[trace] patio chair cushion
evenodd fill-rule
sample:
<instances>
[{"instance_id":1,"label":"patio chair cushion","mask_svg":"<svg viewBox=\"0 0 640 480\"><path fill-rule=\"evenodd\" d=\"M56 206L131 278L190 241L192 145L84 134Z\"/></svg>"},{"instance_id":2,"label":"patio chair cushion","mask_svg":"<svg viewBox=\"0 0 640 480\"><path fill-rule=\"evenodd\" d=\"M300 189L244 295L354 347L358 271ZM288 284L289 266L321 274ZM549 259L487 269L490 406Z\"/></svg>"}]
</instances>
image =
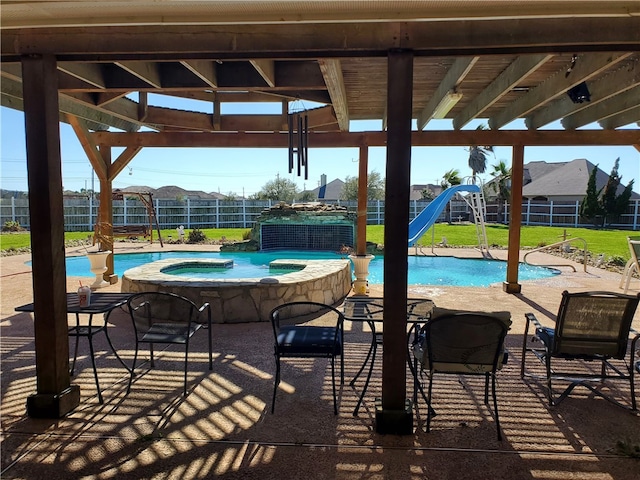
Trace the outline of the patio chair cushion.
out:
<instances>
[{"instance_id":1,"label":"patio chair cushion","mask_svg":"<svg viewBox=\"0 0 640 480\"><path fill-rule=\"evenodd\" d=\"M336 338L336 331L335 327L302 326L298 325L296 326L283 326L278 333L277 338L278 345L283 356L286 356L288 351L293 351L298 355L307 353L315 356L323 354L328 354L338 355L342 350L340 337Z\"/></svg>"}]
</instances>

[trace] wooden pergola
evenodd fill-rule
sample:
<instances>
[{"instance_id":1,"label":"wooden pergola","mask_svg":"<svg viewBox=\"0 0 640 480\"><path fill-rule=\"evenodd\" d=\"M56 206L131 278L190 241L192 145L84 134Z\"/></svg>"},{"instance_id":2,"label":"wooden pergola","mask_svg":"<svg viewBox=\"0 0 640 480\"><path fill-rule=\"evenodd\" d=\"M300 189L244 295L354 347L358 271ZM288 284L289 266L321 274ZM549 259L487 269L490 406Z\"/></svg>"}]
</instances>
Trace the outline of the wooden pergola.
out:
<instances>
[{"instance_id":1,"label":"wooden pergola","mask_svg":"<svg viewBox=\"0 0 640 480\"><path fill-rule=\"evenodd\" d=\"M512 189L507 276L503 287L506 293L519 293L518 268L524 146L555 145L633 145L640 151L640 4L636 1L585 2L488 0L483 2L390 1L192 2L134 0L127 3L77 1L69 8L66 2L3 2L1 37L1 105L25 111L31 216L38 390L29 400L28 411L33 416L62 416L77 406L78 396L69 380L59 121L70 122L100 180L101 222L111 219L111 183L144 146L288 148L287 119L289 102L301 99L326 105L309 112L309 147L351 147L360 149L360 196L357 252L363 254L368 147L383 146L387 149L385 206L396 214L386 217L385 230L383 398L377 428L386 432L405 411L405 379L408 209L412 146L508 145L512 147ZM282 105L280 115L222 115L224 102L276 102ZM149 93L199 100L211 113L171 109L152 104ZM350 120L381 119L382 131L349 132ZM424 131L432 118L452 119L451 131ZM465 125L477 118L487 119L490 131L464 130ZM585 86L591 99L575 103L567 93ZM523 118L529 130L509 130L502 127ZM563 130L546 130L542 127L561 119ZM115 160L111 157L114 147L122 150Z\"/></svg>"}]
</instances>

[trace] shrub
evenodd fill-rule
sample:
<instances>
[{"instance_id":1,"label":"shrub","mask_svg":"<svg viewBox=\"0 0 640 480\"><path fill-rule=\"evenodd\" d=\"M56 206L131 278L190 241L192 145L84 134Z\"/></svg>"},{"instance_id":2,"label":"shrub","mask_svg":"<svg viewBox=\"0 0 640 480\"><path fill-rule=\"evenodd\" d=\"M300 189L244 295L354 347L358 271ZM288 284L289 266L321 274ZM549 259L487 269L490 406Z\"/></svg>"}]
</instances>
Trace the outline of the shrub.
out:
<instances>
[{"instance_id":1,"label":"shrub","mask_svg":"<svg viewBox=\"0 0 640 480\"><path fill-rule=\"evenodd\" d=\"M617 255L610 256L609 263L616 266L624 266L626 263L625 259L621 256Z\"/></svg>"},{"instance_id":2,"label":"shrub","mask_svg":"<svg viewBox=\"0 0 640 480\"><path fill-rule=\"evenodd\" d=\"M247 240L251 239L251 230L246 230L248 231L243 232L242 237L243 240Z\"/></svg>"},{"instance_id":3,"label":"shrub","mask_svg":"<svg viewBox=\"0 0 640 480\"><path fill-rule=\"evenodd\" d=\"M24 230L17 221L6 221L3 226L2 229L3 232L17 232L24 231Z\"/></svg>"},{"instance_id":4,"label":"shrub","mask_svg":"<svg viewBox=\"0 0 640 480\"><path fill-rule=\"evenodd\" d=\"M206 236L202 230L195 228L189 232L187 243L191 244L198 243L202 243L206 240Z\"/></svg>"}]
</instances>

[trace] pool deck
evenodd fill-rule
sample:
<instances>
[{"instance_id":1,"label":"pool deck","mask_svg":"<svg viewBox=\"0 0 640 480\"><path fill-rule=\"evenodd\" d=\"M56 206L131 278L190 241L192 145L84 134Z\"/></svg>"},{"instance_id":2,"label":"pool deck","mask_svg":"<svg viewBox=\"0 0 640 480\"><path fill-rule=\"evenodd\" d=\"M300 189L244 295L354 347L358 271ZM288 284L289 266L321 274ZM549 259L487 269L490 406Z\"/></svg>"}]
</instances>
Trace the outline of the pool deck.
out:
<instances>
[{"instance_id":1,"label":"pool deck","mask_svg":"<svg viewBox=\"0 0 640 480\"><path fill-rule=\"evenodd\" d=\"M429 297L440 307L512 311L513 325L506 340L511 360L498 376L498 400L504 440L496 441L494 420L481 401L481 381L447 379L435 381L433 402L439 415L432 421L432 433L424 433L426 407L419 402L412 436L378 435L374 429L374 400L381 392L381 362L377 361L368 394L357 418L352 415L361 384L348 385L366 355L370 334L361 324L346 324L345 385L340 389L339 415L333 416L329 367L325 360L290 361L283 368L275 415L270 413L274 371L270 323L221 324L214 327L214 370L206 369L206 335L196 334L191 351L188 397L181 397L181 354L161 350L154 370L140 369L129 395L125 394L128 376L100 338L96 337L97 362L105 403L99 405L86 345L82 338L77 373L72 382L81 386L81 405L62 420L34 420L25 415L26 397L35 392L33 321L29 314L14 312L16 306L33 301L31 269L25 266L29 254L0 258L2 361L1 409L2 435L0 477L4 479L56 478L129 479L207 478L236 479L486 479L546 479L637 480L640 463L622 452L620 445L640 445L640 417L577 388L562 404L549 408L542 383L520 380L519 364L525 312L534 312L543 323L551 325L562 291L605 290L619 292L620 274L574 264L578 272L563 267L561 276L524 282L519 295L504 294L501 283L486 287L433 287L409 286L409 295ZM127 363L133 354L127 314L119 310L111 316L110 337ZM116 253L160 250L159 244L116 242ZM434 254L478 258L481 254L471 249L440 248ZM529 258L536 264L559 264L559 258L537 252ZM164 250L214 250L217 246L165 245ZM611 391L628 404L628 387L621 383ZM383 295L382 285L370 285L370 296ZM76 291L78 277L68 279L67 290ZM505 260L507 251L491 250L493 257ZM633 279L629 293L639 292L640 280ZM84 248L68 248L67 254L83 254ZM120 291L120 282L99 291ZM640 331L640 312L635 313L634 328Z\"/></svg>"}]
</instances>

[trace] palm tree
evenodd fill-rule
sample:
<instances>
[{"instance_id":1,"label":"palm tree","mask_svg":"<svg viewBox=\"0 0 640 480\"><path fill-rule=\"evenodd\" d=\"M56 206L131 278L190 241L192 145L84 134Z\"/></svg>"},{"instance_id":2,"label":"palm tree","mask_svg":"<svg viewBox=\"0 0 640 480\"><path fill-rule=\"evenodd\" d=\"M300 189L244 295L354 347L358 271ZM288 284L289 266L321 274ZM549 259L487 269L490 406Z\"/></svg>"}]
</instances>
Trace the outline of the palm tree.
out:
<instances>
[{"instance_id":1,"label":"palm tree","mask_svg":"<svg viewBox=\"0 0 640 480\"><path fill-rule=\"evenodd\" d=\"M502 223L502 217L503 207L505 203L510 197L510 191L512 170L506 164L502 159L496 164L492 165L493 169L491 175L494 179L490 184L492 189L497 195L498 202L499 206L497 214L497 219L498 223Z\"/></svg>"},{"instance_id":2,"label":"palm tree","mask_svg":"<svg viewBox=\"0 0 640 480\"><path fill-rule=\"evenodd\" d=\"M474 185L475 183L477 173L484 173L486 169L486 162L488 153L493 154L493 146L481 146L473 145L469 147L469 155L468 164L472 171L472 177ZM486 130L487 128L485 125L481 124L475 130Z\"/></svg>"},{"instance_id":3,"label":"palm tree","mask_svg":"<svg viewBox=\"0 0 640 480\"><path fill-rule=\"evenodd\" d=\"M460 172L456 169L451 169L444 174L441 182L441 186L443 190L455 185L460 185L462 181L460 177Z\"/></svg>"},{"instance_id":4,"label":"palm tree","mask_svg":"<svg viewBox=\"0 0 640 480\"><path fill-rule=\"evenodd\" d=\"M461 185L462 181L459 170L455 169L451 169L444 174L441 182L441 186L443 191L450 187L457 185ZM446 218L450 220L451 210L450 202L447 202L445 213Z\"/></svg>"}]
</instances>

